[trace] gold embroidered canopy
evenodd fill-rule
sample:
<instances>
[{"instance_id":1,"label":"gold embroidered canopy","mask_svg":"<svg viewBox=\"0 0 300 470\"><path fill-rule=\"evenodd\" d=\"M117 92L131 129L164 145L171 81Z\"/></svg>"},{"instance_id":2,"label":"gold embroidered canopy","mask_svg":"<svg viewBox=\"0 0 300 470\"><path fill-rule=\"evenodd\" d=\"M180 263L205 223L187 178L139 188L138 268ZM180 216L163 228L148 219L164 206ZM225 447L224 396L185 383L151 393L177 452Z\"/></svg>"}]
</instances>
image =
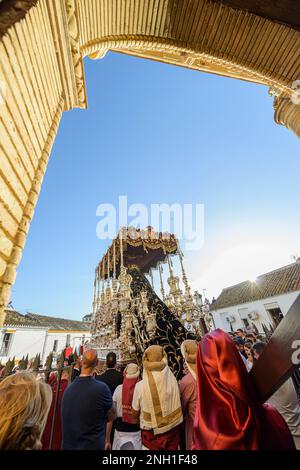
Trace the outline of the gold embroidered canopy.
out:
<instances>
[{"instance_id":1,"label":"gold embroidered canopy","mask_svg":"<svg viewBox=\"0 0 300 470\"><path fill-rule=\"evenodd\" d=\"M173 254L178 254L178 241L174 234L158 232L156 232L150 227L144 230L133 227L125 228L120 230L118 235L113 241L97 267L99 276L101 279L109 277L114 273L118 276L120 273L121 264L127 267L138 267L143 274L149 274L150 270L157 267L159 263L163 263L167 260L167 255Z\"/></svg>"}]
</instances>

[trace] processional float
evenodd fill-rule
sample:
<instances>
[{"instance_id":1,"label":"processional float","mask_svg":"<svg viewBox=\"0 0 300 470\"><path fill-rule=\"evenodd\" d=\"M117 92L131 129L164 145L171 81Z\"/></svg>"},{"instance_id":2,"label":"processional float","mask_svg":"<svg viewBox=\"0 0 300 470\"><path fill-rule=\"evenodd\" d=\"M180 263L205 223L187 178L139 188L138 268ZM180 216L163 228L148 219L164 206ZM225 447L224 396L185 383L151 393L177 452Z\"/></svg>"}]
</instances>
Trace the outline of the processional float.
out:
<instances>
[{"instance_id":1,"label":"processional float","mask_svg":"<svg viewBox=\"0 0 300 470\"><path fill-rule=\"evenodd\" d=\"M177 378L182 375L182 358L180 348L182 342L186 339L198 339L213 327L208 303L203 304L201 295L197 292L192 293L183 264L183 256L177 239L173 234L156 232L150 227L144 230L129 227L121 229L95 270L92 328L92 345L103 359L109 350L116 352L120 363L125 364L133 360L141 364L143 353L148 346L155 344L163 346L168 356L168 362ZM182 279L174 274L173 256L179 256ZM160 295L156 294L153 279L153 270L158 270L159 276ZM164 285L163 277L165 265L168 269L167 290Z\"/></svg>"}]
</instances>

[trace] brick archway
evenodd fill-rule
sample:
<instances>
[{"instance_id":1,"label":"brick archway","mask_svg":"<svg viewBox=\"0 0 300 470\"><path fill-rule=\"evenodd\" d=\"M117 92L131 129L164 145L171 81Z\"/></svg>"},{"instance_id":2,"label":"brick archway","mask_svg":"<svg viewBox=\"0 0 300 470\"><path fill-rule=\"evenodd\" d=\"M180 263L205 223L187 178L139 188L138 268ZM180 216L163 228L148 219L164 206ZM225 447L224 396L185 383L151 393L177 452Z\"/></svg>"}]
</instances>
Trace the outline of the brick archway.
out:
<instances>
[{"instance_id":1,"label":"brick archway","mask_svg":"<svg viewBox=\"0 0 300 470\"><path fill-rule=\"evenodd\" d=\"M1 0L0 6L0 114L0 327L4 320L4 308L9 300L11 286L15 279L17 266L20 260L53 143L63 111L87 107L87 92L85 87L83 58L87 55L94 59L101 59L109 49L116 51L265 85L274 97L275 121L286 126L300 136L300 107L294 97L295 82L300 78L300 10L297 6L286 15L292 0L284 0L286 9L277 6L273 8L271 0L263 0L258 7L248 0L141 0Z\"/></svg>"}]
</instances>

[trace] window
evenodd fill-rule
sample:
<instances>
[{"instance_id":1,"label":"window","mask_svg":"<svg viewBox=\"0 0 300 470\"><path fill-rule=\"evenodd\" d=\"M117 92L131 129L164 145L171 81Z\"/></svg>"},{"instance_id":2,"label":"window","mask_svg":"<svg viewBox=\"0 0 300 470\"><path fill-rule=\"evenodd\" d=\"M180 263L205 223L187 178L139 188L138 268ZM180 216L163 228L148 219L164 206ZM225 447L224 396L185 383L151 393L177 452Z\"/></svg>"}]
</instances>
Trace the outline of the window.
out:
<instances>
[{"instance_id":1,"label":"window","mask_svg":"<svg viewBox=\"0 0 300 470\"><path fill-rule=\"evenodd\" d=\"M277 327L282 319L283 317L283 316L282 312L280 308L275 308L277 309L272 309L268 310L269 314L271 315L274 326Z\"/></svg>"},{"instance_id":2,"label":"window","mask_svg":"<svg viewBox=\"0 0 300 470\"><path fill-rule=\"evenodd\" d=\"M69 333L66 338L66 347L69 347L70 345L71 340L71 336Z\"/></svg>"},{"instance_id":3,"label":"window","mask_svg":"<svg viewBox=\"0 0 300 470\"><path fill-rule=\"evenodd\" d=\"M250 326L249 322L247 318L243 318L242 321L244 325L244 326L246 329Z\"/></svg>"},{"instance_id":4,"label":"window","mask_svg":"<svg viewBox=\"0 0 300 470\"><path fill-rule=\"evenodd\" d=\"M0 356L8 356L11 343L13 334L11 333L5 333L3 337L3 340L0 352Z\"/></svg>"},{"instance_id":5,"label":"window","mask_svg":"<svg viewBox=\"0 0 300 470\"><path fill-rule=\"evenodd\" d=\"M283 317L283 315L278 303L276 302L272 302L274 303L266 304L264 305L266 310L271 318L273 325L276 328L279 324Z\"/></svg>"},{"instance_id":6,"label":"window","mask_svg":"<svg viewBox=\"0 0 300 470\"><path fill-rule=\"evenodd\" d=\"M53 348L53 352L57 352L58 344L58 340L54 340Z\"/></svg>"}]
</instances>

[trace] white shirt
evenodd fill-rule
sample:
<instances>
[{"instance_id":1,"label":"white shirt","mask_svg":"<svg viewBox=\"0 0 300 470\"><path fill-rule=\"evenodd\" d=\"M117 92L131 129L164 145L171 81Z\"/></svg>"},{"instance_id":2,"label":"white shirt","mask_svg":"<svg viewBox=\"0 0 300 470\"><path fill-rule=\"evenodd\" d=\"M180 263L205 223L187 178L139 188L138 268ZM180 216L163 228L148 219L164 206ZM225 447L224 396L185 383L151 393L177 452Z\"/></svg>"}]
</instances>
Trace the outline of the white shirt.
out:
<instances>
[{"instance_id":1,"label":"white shirt","mask_svg":"<svg viewBox=\"0 0 300 470\"><path fill-rule=\"evenodd\" d=\"M122 392L123 386L122 384L118 386L117 387L113 395L113 402L116 403L116 407L117 415L118 418L122 418Z\"/></svg>"},{"instance_id":2,"label":"white shirt","mask_svg":"<svg viewBox=\"0 0 300 470\"><path fill-rule=\"evenodd\" d=\"M113 450L124 450L127 443L131 443L129 444L134 447L134 450L141 450L142 448L141 435L141 431L131 432L122 432L116 430L115 432L113 446ZM113 401L116 405L117 415L118 418L122 418L122 393L123 385L119 385L115 390L113 397ZM138 386L136 384L135 388Z\"/></svg>"},{"instance_id":3,"label":"white shirt","mask_svg":"<svg viewBox=\"0 0 300 470\"><path fill-rule=\"evenodd\" d=\"M247 360L246 359L242 353L240 351L239 353L247 370L248 371L249 371L248 366Z\"/></svg>"}]
</instances>

